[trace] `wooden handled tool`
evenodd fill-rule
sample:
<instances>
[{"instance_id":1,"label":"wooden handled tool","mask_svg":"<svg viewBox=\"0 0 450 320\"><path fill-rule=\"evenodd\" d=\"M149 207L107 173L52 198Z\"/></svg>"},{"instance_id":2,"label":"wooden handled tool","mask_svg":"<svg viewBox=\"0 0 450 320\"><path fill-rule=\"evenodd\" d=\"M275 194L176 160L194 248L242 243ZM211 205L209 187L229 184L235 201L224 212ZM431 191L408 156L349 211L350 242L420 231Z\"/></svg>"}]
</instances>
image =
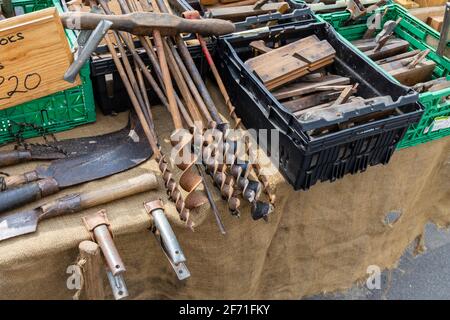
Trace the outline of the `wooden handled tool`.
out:
<instances>
[{"instance_id":1,"label":"wooden handled tool","mask_svg":"<svg viewBox=\"0 0 450 320\"><path fill-rule=\"evenodd\" d=\"M61 215L78 212L93 207L157 188L158 184L156 177L153 173L147 173L136 177L128 179L112 185L108 185L103 188L87 192L68 195L40 206L33 210L5 215L0 218L0 241L6 239L24 234L35 232L39 221Z\"/></svg>"},{"instance_id":2,"label":"wooden handled tool","mask_svg":"<svg viewBox=\"0 0 450 320\"><path fill-rule=\"evenodd\" d=\"M161 13L138 12L127 14L112 16L108 15L80 12L69 12L60 15L63 24L66 28L79 30L82 29L95 29L99 22L103 20L108 20L112 22L111 29L125 31L137 35L151 35L154 30L158 30L163 35L174 35L178 33L198 33L204 35L224 35L235 31L234 25L230 22L218 19L214 19L192 20L184 19L174 15Z\"/></svg>"}]
</instances>

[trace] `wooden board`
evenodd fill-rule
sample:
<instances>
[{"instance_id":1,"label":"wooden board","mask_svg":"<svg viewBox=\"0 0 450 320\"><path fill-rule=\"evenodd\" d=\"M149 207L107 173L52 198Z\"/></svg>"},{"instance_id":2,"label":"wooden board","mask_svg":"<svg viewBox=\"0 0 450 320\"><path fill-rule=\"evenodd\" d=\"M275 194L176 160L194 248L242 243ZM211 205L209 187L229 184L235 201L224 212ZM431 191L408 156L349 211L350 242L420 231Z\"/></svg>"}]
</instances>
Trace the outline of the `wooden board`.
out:
<instances>
[{"instance_id":1,"label":"wooden board","mask_svg":"<svg viewBox=\"0 0 450 320\"><path fill-rule=\"evenodd\" d=\"M406 52L409 47L409 43L402 39L392 39L387 42L382 48L376 51L373 48L377 47L374 39L365 39L352 42L355 46L366 54L370 58L374 60L382 59L388 57Z\"/></svg>"},{"instance_id":2,"label":"wooden board","mask_svg":"<svg viewBox=\"0 0 450 320\"><path fill-rule=\"evenodd\" d=\"M417 8L420 6L415 1L409 0L394 0L394 1L402 6L407 9Z\"/></svg>"},{"instance_id":3,"label":"wooden board","mask_svg":"<svg viewBox=\"0 0 450 320\"><path fill-rule=\"evenodd\" d=\"M268 89L271 90L281 86L298 78L334 62L335 49L325 40L321 41L314 35L301 39L248 60L244 63L253 70L260 78Z\"/></svg>"},{"instance_id":4,"label":"wooden board","mask_svg":"<svg viewBox=\"0 0 450 320\"><path fill-rule=\"evenodd\" d=\"M412 15L424 22L426 22L429 16L443 16L445 11L445 6L441 5L443 6L432 7L428 7L412 9L408 12Z\"/></svg>"},{"instance_id":5,"label":"wooden board","mask_svg":"<svg viewBox=\"0 0 450 320\"><path fill-rule=\"evenodd\" d=\"M79 76L74 84L63 80L63 76L73 60L67 39L56 9L50 8L44 10L0 21L0 109L4 109L60 91L73 87L80 84Z\"/></svg>"},{"instance_id":6,"label":"wooden board","mask_svg":"<svg viewBox=\"0 0 450 320\"><path fill-rule=\"evenodd\" d=\"M426 23L431 27L437 31L440 32L443 22L443 16L429 16Z\"/></svg>"},{"instance_id":7,"label":"wooden board","mask_svg":"<svg viewBox=\"0 0 450 320\"><path fill-rule=\"evenodd\" d=\"M430 7L439 6L443 6L446 4L447 0L413 0L421 7Z\"/></svg>"},{"instance_id":8,"label":"wooden board","mask_svg":"<svg viewBox=\"0 0 450 320\"><path fill-rule=\"evenodd\" d=\"M430 80L433 71L437 64L430 60L423 61L415 67L411 69L407 68L403 62L402 64L402 60L398 60L391 63L380 65L383 69L387 71L395 78L401 83L408 86L412 86L418 83L423 82Z\"/></svg>"}]
</instances>

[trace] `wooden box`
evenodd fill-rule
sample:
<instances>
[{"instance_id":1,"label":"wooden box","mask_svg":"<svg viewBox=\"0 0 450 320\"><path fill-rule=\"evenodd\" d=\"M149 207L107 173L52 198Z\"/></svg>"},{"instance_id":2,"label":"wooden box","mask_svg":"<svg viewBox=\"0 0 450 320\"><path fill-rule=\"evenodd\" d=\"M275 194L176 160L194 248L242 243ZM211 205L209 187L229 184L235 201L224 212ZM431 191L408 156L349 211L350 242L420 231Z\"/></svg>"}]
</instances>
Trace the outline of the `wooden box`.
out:
<instances>
[{"instance_id":1,"label":"wooden box","mask_svg":"<svg viewBox=\"0 0 450 320\"><path fill-rule=\"evenodd\" d=\"M73 57L58 14L55 7L0 21L0 110L4 109L60 91L82 84L78 76L74 84L63 80L63 76L73 60Z\"/></svg>"}]
</instances>

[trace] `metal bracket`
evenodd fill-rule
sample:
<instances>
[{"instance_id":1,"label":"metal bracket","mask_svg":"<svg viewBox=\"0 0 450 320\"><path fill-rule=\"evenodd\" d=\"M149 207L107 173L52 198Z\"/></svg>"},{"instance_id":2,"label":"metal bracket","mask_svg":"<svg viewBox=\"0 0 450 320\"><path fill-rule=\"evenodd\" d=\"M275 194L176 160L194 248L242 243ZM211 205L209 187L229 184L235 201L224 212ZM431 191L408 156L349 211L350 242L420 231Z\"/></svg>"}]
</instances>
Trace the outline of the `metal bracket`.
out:
<instances>
[{"instance_id":1,"label":"metal bracket","mask_svg":"<svg viewBox=\"0 0 450 320\"><path fill-rule=\"evenodd\" d=\"M152 231L175 272L179 280L183 280L190 277L190 272L185 264L186 259L179 243L164 212L164 207L161 200L157 200L144 203L144 206L147 212L153 219L154 227Z\"/></svg>"},{"instance_id":2,"label":"metal bracket","mask_svg":"<svg viewBox=\"0 0 450 320\"><path fill-rule=\"evenodd\" d=\"M100 247L107 264L107 274L115 299L118 300L124 298L128 295L127 287L123 278L123 274L126 270L123 262L114 243L112 233L110 229L110 224L107 218L105 210L100 210L99 212L83 217L82 220L86 228L90 233L92 238Z\"/></svg>"},{"instance_id":3,"label":"metal bracket","mask_svg":"<svg viewBox=\"0 0 450 320\"><path fill-rule=\"evenodd\" d=\"M119 274L114 276L110 270L107 270L107 276L114 296L115 300L120 300L129 296L128 290L122 274Z\"/></svg>"}]
</instances>

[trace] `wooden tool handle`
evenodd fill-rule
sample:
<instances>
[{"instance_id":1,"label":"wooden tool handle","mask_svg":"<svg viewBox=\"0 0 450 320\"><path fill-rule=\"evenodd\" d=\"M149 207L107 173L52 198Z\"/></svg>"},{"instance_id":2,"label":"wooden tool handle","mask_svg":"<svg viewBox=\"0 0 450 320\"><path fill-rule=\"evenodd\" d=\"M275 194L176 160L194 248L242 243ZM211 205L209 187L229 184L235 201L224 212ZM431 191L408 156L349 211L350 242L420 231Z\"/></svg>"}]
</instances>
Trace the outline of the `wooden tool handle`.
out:
<instances>
[{"instance_id":1,"label":"wooden tool handle","mask_svg":"<svg viewBox=\"0 0 450 320\"><path fill-rule=\"evenodd\" d=\"M59 191L58 185L54 179L48 178L35 182L27 184L23 186L5 191L0 193L0 213L4 212L35 201L47 196L55 193Z\"/></svg>"},{"instance_id":2,"label":"wooden tool handle","mask_svg":"<svg viewBox=\"0 0 450 320\"><path fill-rule=\"evenodd\" d=\"M113 185L107 186L101 189L81 194L81 205L82 209L89 208L133 195L146 191L157 188L158 184L156 177L153 173L147 173L137 177L129 179Z\"/></svg>"},{"instance_id":3,"label":"wooden tool handle","mask_svg":"<svg viewBox=\"0 0 450 320\"><path fill-rule=\"evenodd\" d=\"M97 190L83 193L70 194L47 203L40 206L39 220L47 219L66 214L74 213L99 205L123 198L146 191L157 188L157 181L156 176L152 173L148 173L117 183L118 184L109 185Z\"/></svg>"},{"instance_id":4,"label":"wooden tool handle","mask_svg":"<svg viewBox=\"0 0 450 320\"><path fill-rule=\"evenodd\" d=\"M17 175L8 176L4 178L6 189L11 189L24 184L33 182L38 180L39 178L37 172L33 171L31 171L23 174Z\"/></svg>"},{"instance_id":5,"label":"wooden tool handle","mask_svg":"<svg viewBox=\"0 0 450 320\"><path fill-rule=\"evenodd\" d=\"M156 29L160 31L162 35L174 35L178 33L198 33L204 35L222 35L234 32L235 28L232 23L224 20L216 19L206 19L195 21L183 18L170 14L141 12L119 15L109 15L80 12L68 12L60 15L61 21L66 28L73 29L86 29L93 30L101 20L107 20L112 22L111 29L125 31L137 35L151 35L152 31Z\"/></svg>"},{"instance_id":6,"label":"wooden tool handle","mask_svg":"<svg viewBox=\"0 0 450 320\"><path fill-rule=\"evenodd\" d=\"M23 162L31 160L31 155L30 151L24 151L12 150L14 151L10 151L0 152L0 167L12 165L22 162Z\"/></svg>"}]
</instances>

